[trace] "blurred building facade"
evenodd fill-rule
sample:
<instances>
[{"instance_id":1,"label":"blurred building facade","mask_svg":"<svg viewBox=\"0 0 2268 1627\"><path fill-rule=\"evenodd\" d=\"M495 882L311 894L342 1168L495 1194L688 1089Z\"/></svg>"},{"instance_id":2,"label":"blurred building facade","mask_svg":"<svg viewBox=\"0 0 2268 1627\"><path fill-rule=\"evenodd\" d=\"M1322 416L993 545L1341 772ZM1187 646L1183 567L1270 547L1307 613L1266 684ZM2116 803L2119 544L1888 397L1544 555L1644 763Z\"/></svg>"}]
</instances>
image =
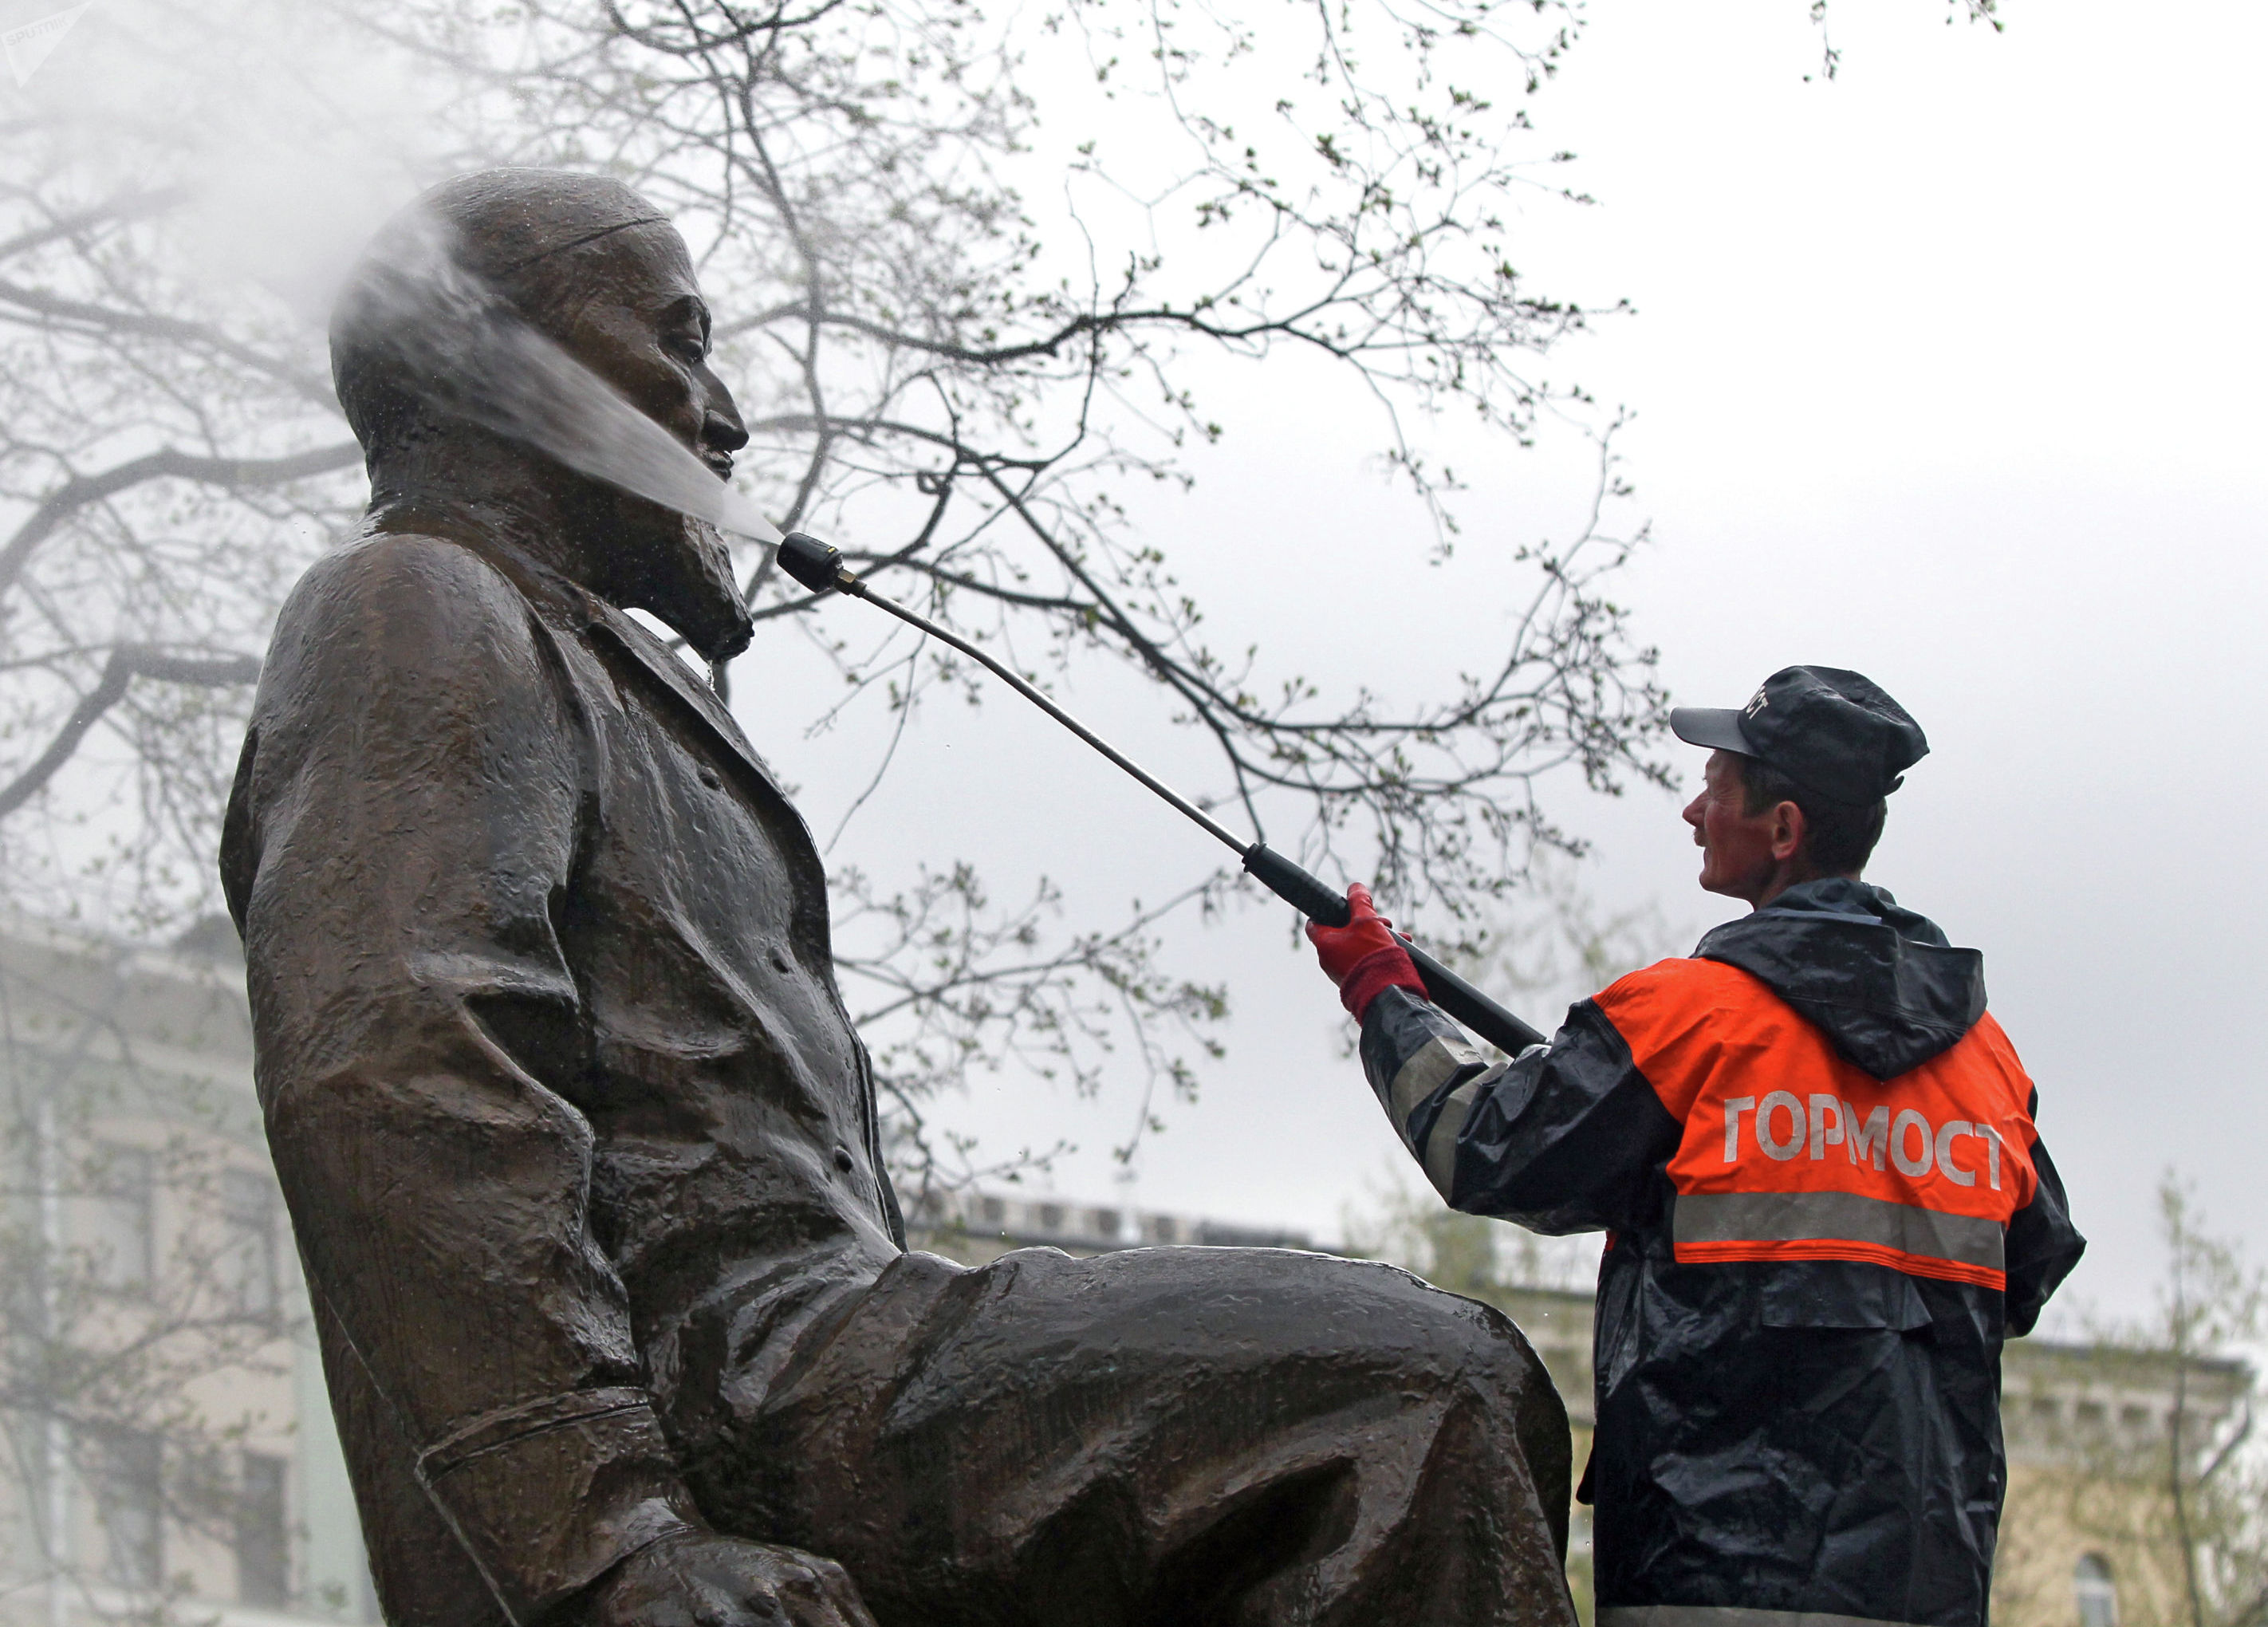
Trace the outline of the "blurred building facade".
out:
<instances>
[{"instance_id":1,"label":"blurred building facade","mask_svg":"<svg viewBox=\"0 0 2268 1627\"><path fill-rule=\"evenodd\" d=\"M0 920L0 1102L7 1114L6 1208L0 1215L0 1271L10 1321L0 1385L8 1458L0 1505L0 1623L45 1627L169 1615L227 1627L269 1627L287 1617L341 1624L378 1620L348 1481L305 1307L305 1294L253 1093L249 1028L233 935L217 922L166 952L128 946L21 920Z\"/></svg>"},{"instance_id":2,"label":"blurred building facade","mask_svg":"<svg viewBox=\"0 0 2268 1627\"><path fill-rule=\"evenodd\" d=\"M0 1483L0 1627L69 1627L133 1616L250 1627L377 1621L352 1501L305 1310L305 1292L259 1124L239 961L225 923L212 923L165 952L121 945L27 921L0 919L0 1095L10 1115L0 1265L10 1321L0 1388L9 1461ZM2004 1627L2147 1627L2186 1620L2180 1553L2163 1540L2161 1478L2178 1424L2188 1458L2218 1450L2249 1417L2252 1374L2237 1362L2173 1364L2146 1353L2028 1340L2009 1346L2003 1393L2012 1478L1993 1612ZM909 1205L914 1244L975 1264L1035 1245L1084 1255L1154 1246L1316 1247L1307 1234L1003 1189L929 1194ZM1445 1285L1497 1304L1525 1330L1567 1402L1579 1468L1590 1447L1592 1303L1587 1292L1524 1286L1488 1277ZM1587 1510L1576 1509L1572 1572L1587 1607Z\"/></svg>"}]
</instances>

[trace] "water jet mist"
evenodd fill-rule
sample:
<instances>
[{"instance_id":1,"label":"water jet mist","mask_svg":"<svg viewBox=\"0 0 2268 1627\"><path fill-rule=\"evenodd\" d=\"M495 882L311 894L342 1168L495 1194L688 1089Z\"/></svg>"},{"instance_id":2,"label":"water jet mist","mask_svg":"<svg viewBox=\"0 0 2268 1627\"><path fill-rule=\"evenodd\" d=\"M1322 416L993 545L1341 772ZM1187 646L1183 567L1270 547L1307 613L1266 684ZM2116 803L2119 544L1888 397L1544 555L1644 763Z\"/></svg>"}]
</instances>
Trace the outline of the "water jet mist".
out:
<instances>
[{"instance_id":1,"label":"water jet mist","mask_svg":"<svg viewBox=\"0 0 2268 1627\"><path fill-rule=\"evenodd\" d=\"M341 321L381 336L385 349L402 369L401 383L433 408L540 450L579 473L706 523L723 532L777 545L781 532L664 427L524 318L489 283L466 269L453 252L445 223L420 218L391 234L357 280Z\"/></svg>"}]
</instances>

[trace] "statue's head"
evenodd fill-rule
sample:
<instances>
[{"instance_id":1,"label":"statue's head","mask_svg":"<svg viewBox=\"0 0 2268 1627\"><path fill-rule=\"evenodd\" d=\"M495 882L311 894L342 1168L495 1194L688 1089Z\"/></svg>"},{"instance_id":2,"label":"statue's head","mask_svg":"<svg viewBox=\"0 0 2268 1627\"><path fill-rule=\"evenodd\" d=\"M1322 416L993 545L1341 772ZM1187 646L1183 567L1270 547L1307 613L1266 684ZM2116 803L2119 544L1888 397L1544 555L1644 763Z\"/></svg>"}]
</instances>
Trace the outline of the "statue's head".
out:
<instances>
[{"instance_id":1,"label":"statue's head","mask_svg":"<svg viewBox=\"0 0 2268 1627\"><path fill-rule=\"evenodd\" d=\"M555 170L497 169L457 177L430 190L382 230L335 307L330 342L338 398L365 453L376 503L479 511L540 491L546 523L565 533L556 540L593 589L615 602L653 611L712 660L745 648L752 629L721 538L708 526L577 473L534 448L442 405L450 392L416 376L440 371L436 356L477 366L477 350L410 344L402 330L425 307L400 295L404 265L438 254L449 269L564 350L725 477L747 435L729 393L706 365L711 323L682 239L652 206L625 185L602 177Z\"/></svg>"}]
</instances>

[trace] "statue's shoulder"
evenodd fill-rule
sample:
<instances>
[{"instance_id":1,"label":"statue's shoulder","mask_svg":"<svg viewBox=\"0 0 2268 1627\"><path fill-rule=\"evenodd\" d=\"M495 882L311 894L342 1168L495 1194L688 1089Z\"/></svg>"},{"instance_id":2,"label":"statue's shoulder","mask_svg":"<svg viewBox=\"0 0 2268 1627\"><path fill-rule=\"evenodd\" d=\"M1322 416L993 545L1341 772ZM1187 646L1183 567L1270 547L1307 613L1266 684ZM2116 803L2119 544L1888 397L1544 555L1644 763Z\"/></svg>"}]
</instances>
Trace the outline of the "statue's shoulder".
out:
<instances>
[{"instance_id":1,"label":"statue's shoulder","mask_svg":"<svg viewBox=\"0 0 2268 1627\"><path fill-rule=\"evenodd\" d=\"M475 548L457 540L414 532L366 530L342 542L313 564L291 591L279 616L269 666L335 677L342 671L417 671L432 679L494 677L540 666L532 606L505 572Z\"/></svg>"},{"instance_id":2,"label":"statue's shoulder","mask_svg":"<svg viewBox=\"0 0 2268 1627\"><path fill-rule=\"evenodd\" d=\"M460 540L417 532L364 528L316 560L295 587L290 600L321 606L430 600L438 607L455 605L470 608L491 604L524 612L525 601L507 575L477 548Z\"/></svg>"},{"instance_id":3,"label":"statue's shoulder","mask_svg":"<svg viewBox=\"0 0 2268 1627\"><path fill-rule=\"evenodd\" d=\"M288 596L278 622L279 637L295 630L330 637L384 626L394 637L415 644L422 634L452 641L499 637L516 644L529 636L530 602L505 571L475 547L457 539L418 532L364 529L323 555L307 570Z\"/></svg>"}]
</instances>

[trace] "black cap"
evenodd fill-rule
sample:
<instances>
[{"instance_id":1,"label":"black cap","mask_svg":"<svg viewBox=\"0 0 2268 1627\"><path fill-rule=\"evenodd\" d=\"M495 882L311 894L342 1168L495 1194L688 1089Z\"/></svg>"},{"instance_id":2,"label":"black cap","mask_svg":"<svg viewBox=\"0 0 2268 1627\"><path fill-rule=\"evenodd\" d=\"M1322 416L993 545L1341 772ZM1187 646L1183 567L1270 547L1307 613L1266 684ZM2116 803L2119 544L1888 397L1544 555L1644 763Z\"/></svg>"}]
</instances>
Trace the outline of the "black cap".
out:
<instances>
[{"instance_id":1,"label":"black cap","mask_svg":"<svg viewBox=\"0 0 2268 1627\"><path fill-rule=\"evenodd\" d=\"M1860 674L1843 668L1790 666L1772 674L1742 709L1677 708L1668 719L1674 733L1689 744L1751 755L1830 801L1856 805L1873 803L1899 787L1904 771L1930 749L1921 727L1888 694Z\"/></svg>"}]
</instances>

